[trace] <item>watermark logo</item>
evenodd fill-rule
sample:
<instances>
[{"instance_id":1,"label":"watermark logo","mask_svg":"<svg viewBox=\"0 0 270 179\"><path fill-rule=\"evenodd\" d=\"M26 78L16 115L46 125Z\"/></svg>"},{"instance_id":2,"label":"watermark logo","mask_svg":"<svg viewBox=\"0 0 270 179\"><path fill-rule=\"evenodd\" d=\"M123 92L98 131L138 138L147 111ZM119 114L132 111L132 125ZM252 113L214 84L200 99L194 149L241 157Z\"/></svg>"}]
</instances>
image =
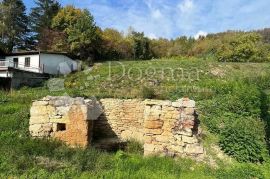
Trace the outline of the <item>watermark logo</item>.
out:
<instances>
[{"instance_id":1,"label":"watermark logo","mask_svg":"<svg viewBox=\"0 0 270 179\"><path fill-rule=\"evenodd\" d=\"M90 87L93 81L101 79L109 84L112 84L112 87L122 81L133 81L145 83L152 85L158 85L162 82L169 82L176 83L180 82L191 83L195 81L199 81L202 71L197 68L192 68L172 67L161 66L157 67L149 62L149 67L140 67L140 65L136 66L129 66L128 63L116 62L108 62L105 67L107 71L104 74L104 66L101 73L106 75L101 77L101 74L94 75L93 70L94 67L90 67L86 69L81 73L85 74L81 77L85 80L75 88L79 90L84 90ZM69 64L65 63L59 63L59 72L62 76L62 78L53 78L48 81L48 87L50 91L65 91L65 80L67 75L72 71ZM182 87L180 90L184 92L207 92L208 89L200 89L193 87L186 88ZM82 80L81 78L77 80Z\"/></svg>"}]
</instances>

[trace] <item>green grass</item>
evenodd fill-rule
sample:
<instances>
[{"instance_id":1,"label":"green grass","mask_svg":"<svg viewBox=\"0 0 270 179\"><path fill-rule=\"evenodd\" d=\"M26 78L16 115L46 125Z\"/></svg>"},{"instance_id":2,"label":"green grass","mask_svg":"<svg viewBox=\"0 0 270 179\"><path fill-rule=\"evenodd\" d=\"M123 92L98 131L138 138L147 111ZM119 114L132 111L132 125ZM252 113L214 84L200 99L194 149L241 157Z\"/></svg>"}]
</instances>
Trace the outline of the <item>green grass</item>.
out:
<instances>
[{"instance_id":1,"label":"green grass","mask_svg":"<svg viewBox=\"0 0 270 179\"><path fill-rule=\"evenodd\" d=\"M122 62L130 71L131 79L126 76L119 78L123 67L117 62L111 63L111 80L109 80L109 62L98 65L90 72L80 72L66 77L66 91L51 92L45 88L25 88L7 93L0 91L0 178L14 177L27 178L229 178L270 178L270 165L269 156L265 154L263 162L257 162L253 163L234 160L230 163L223 161L218 161L218 168L214 168L206 163L200 163L187 159L175 159L164 157L143 157L140 144L131 141L125 151L119 151L115 153L109 153L96 150L90 148L85 150L69 148L63 144L56 141L36 139L30 139L28 131L29 110L32 100L41 98L47 95L62 95L66 93L72 96L95 96L99 98L109 97L126 98L142 98L149 95L144 95L144 87L148 87L155 98L172 100L186 96L196 100L203 131L203 141L208 153L211 153L211 144L218 145L223 136L224 130L230 128L231 121L241 122L250 127L249 123L244 121L254 121L260 130L255 136L264 144L259 144L265 149L266 142L261 137L267 135L268 130L267 126L269 105L267 92L270 88L270 64L264 63L257 64L231 63L220 63L195 59L184 60L186 59L165 59L149 61L132 61ZM170 77L169 71L164 71L164 79L161 70L167 68L184 68L184 79L176 76L175 81ZM156 68L156 76L151 76L148 67ZM135 79L138 75L138 68L144 71L141 79ZM197 71L199 71L199 78L197 78ZM189 74L194 77L188 79ZM238 131L240 128L232 128ZM254 132L248 135L253 136ZM256 126L252 124L251 128Z\"/></svg>"}]
</instances>

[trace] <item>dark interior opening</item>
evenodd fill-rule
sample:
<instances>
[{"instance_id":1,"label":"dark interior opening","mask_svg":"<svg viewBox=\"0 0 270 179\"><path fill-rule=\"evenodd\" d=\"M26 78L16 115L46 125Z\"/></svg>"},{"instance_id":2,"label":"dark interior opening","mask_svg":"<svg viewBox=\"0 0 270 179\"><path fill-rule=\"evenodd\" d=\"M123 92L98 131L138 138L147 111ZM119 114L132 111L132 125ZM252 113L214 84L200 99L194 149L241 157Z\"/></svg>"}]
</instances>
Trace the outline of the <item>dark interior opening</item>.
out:
<instances>
[{"instance_id":1,"label":"dark interior opening","mask_svg":"<svg viewBox=\"0 0 270 179\"><path fill-rule=\"evenodd\" d=\"M1 78L0 76L0 90L4 90L9 91L11 87L11 78Z\"/></svg>"},{"instance_id":2,"label":"dark interior opening","mask_svg":"<svg viewBox=\"0 0 270 179\"><path fill-rule=\"evenodd\" d=\"M66 124L64 123L57 123L57 131L65 131L66 129Z\"/></svg>"}]
</instances>

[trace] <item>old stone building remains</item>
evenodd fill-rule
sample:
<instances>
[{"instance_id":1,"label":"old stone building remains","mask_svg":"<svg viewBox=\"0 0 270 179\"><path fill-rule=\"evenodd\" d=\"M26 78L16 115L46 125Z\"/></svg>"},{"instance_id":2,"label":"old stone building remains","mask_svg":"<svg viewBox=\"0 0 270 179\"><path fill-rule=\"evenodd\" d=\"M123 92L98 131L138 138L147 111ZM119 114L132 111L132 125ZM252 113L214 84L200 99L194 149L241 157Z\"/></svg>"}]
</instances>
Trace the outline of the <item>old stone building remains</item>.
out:
<instances>
[{"instance_id":1,"label":"old stone building remains","mask_svg":"<svg viewBox=\"0 0 270 179\"><path fill-rule=\"evenodd\" d=\"M204 150L198 138L198 122L195 109L195 102L187 98L183 98L174 102L158 100L119 99L101 99L99 102L94 99L90 99L63 97L51 97L49 96L37 101L34 101L30 112L30 134L34 137L50 137L61 140L72 146L78 146L85 147L98 146L99 141L107 141L102 145L107 145L109 141L113 141L124 142L131 139L135 139L143 144L145 155L154 154L161 154L173 156L198 156L203 155Z\"/></svg>"}]
</instances>

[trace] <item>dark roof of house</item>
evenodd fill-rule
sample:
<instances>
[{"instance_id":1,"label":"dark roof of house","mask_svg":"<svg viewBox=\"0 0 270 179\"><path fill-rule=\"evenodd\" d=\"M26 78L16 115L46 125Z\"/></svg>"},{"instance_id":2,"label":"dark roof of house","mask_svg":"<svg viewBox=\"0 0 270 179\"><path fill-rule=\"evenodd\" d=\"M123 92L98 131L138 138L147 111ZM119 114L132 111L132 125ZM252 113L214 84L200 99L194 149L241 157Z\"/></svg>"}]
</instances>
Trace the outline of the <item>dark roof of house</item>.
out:
<instances>
[{"instance_id":1,"label":"dark roof of house","mask_svg":"<svg viewBox=\"0 0 270 179\"><path fill-rule=\"evenodd\" d=\"M56 52L40 51L27 51L23 52L15 52L7 54L4 55L7 56L14 56L25 55L29 55L44 54L53 54L64 55L69 56L68 53L64 52Z\"/></svg>"}]
</instances>

